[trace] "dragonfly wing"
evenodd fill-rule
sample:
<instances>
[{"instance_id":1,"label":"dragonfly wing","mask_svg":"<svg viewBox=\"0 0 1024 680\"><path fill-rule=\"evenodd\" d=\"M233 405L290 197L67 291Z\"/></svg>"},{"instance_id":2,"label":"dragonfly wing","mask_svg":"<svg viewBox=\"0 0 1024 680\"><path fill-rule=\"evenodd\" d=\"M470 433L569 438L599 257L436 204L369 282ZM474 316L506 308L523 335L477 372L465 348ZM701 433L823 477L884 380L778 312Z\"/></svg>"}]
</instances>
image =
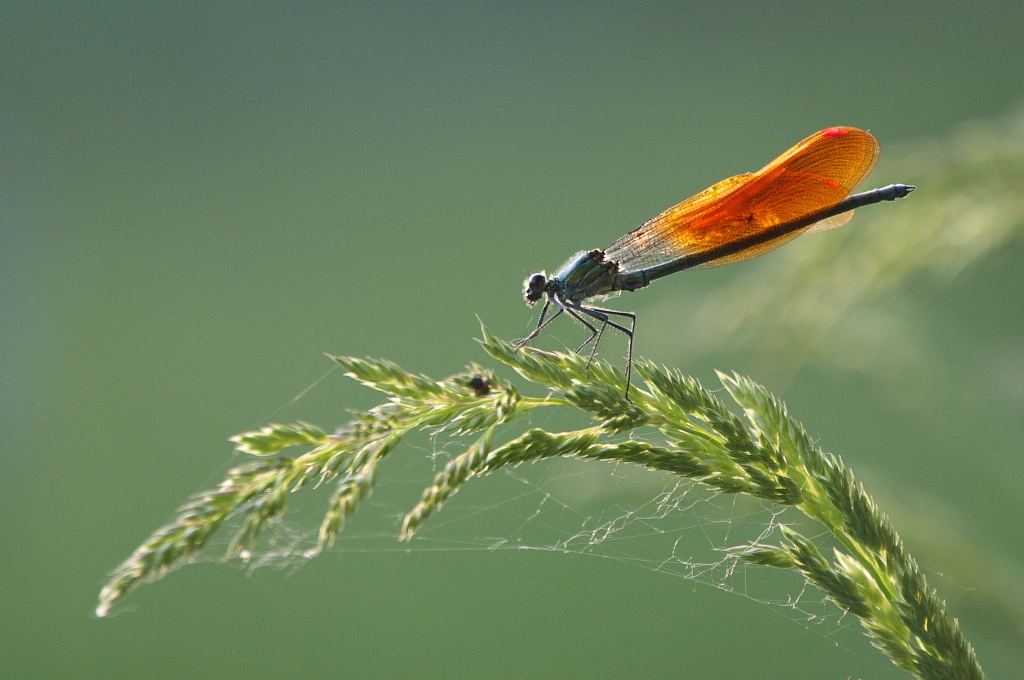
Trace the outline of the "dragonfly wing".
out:
<instances>
[{"instance_id":1,"label":"dragonfly wing","mask_svg":"<svg viewBox=\"0 0 1024 680\"><path fill-rule=\"evenodd\" d=\"M607 258L618 263L621 272L633 272L683 259L692 259L696 267L718 266L751 258L778 247L805 231L837 227L846 221L833 218L821 220L820 225L802 223L845 199L875 166L879 151L878 143L872 135L856 128L838 127L820 131L802 141L757 172L730 178L669 209L617 241L604 252Z\"/></svg>"},{"instance_id":2,"label":"dragonfly wing","mask_svg":"<svg viewBox=\"0 0 1024 680\"><path fill-rule=\"evenodd\" d=\"M848 210L815 223L800 233L807 233L831 230L842 226L848 223L852 218L854 214L855 210Z\"/></svg>"},{"instance_id":3,"label":"dragonfly wing","mask_svg":"<svg viewBox=\"0 0 1024 680\"><path fill-rule=\"evenodd\" d=\"M725 179L668 209L619 239L605 250L606 259L619 263L620 271L635 271L675 260L682 255L695 251L685 250L677 239L672 239L672 225L682 226L720 202L731 192L749 182L754 173L746 173Z\"/></svg>"}]
</instances>

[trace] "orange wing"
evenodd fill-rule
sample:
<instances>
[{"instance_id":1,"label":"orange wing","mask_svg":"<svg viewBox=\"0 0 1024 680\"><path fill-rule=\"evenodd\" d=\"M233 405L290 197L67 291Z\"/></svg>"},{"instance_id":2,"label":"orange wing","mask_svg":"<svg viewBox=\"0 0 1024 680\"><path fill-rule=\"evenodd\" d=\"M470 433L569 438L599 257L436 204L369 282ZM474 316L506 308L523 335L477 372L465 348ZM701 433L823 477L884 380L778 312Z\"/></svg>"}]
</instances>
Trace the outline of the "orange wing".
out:
<instances>
[{"instance_id":1,"label":"orange wing","mask_svg":"<svg viewBox=\"0 0 1024 680\"><path fill-rule=\"evenodd\" d=\"M704 262L700 267L718 266L748 259L778 247L806 231L838 227L850 219L852 211L786 232L784 224L796 224L839 203L870 173L879 155L879 142L869 133L852 127L833 127L818 132L799 143L757 172L740 175L724 180L667 210L621 238L605 250L605 258L619 264L619 271L625 273L639 271L687 257L723 250L723 255ZM738 251L726 247L739 241L751 244Z\"/></svg>"}]
</instances>

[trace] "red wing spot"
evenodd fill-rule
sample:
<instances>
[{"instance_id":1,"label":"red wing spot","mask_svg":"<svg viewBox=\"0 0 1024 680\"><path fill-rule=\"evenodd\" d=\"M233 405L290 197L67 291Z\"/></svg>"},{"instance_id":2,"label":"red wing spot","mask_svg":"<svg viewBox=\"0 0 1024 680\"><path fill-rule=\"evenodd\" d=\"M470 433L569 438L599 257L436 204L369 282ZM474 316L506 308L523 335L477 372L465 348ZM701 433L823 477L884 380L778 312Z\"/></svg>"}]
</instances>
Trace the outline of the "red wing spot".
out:
<instances>
[{"instance_id":1,"label":"red wing spot","mask_svg":"<svg viewBox=\"0 0 1024 680\"><path fill-rule=\"evenodd\" d=\"M841 185L833 180L826 178L822 178L822 181L832 188L841 188Z\"/></svg>"},{"instance_id":2,"label":"red wing spot","mask_svg":"<svg viewBox=\"0 0 1024 680\"><path fill-rule=\"evenodd\" d=\"M840 136L848 134L849 130L845 128L839 127L834 127L823 130L821 133L824 136Z\"/></svg>"}]
</instances>

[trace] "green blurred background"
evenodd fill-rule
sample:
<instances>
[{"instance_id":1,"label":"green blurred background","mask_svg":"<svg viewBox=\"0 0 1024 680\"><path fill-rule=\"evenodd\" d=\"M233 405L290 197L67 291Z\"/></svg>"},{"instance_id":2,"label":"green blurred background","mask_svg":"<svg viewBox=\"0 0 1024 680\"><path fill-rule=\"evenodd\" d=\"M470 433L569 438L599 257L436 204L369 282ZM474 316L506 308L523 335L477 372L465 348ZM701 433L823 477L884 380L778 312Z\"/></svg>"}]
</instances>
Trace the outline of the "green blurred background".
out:
<instances>
[{"instance_id":1,"label":"green blurred background","mask_svg":"<svg viewBox=\"0 0 1024 680\"><path fill-rule=\"evenodd\" d=\"M1024 405L1024 129L1018 109L1024 95L1024 5L1017 1L969 3L199 3L5 2L0 5L0 422L4 438L0 478L0 678L538 677L909 678L868 645L850 618L821 631L754 600L618 561L540 552L335 550L292 571L247 571L206 561L135 592L111 619L91 615L105 576L190 495L213 484L231 461L227 436L258 426L330 367L322 352L381 356L440 378L486 357L474 342L478 314L498 336L522 337L536 317L521 303L521 280L532 271L555 268L578 249L603 247L650 216L726 176L754 170L815 130L837 124L870 128L883 144L883 162L868 183L917 182L920 190L903 203L864 209L845 230L808 237L753 263L675 276L612 304L640 314L637 353L712 381L713 368L742 370L776 390L824 448L843 456L888 512L961 624L991 677L1024 677L1023 409ZM335 374L276 418L334 426L376 397ZM548 347L571 345L581 333L565 323L545 340ZM601 356L617 361L623 345L610 341ZM430 444L395 455L424 459Z\"/></svg>"}]
</instances>

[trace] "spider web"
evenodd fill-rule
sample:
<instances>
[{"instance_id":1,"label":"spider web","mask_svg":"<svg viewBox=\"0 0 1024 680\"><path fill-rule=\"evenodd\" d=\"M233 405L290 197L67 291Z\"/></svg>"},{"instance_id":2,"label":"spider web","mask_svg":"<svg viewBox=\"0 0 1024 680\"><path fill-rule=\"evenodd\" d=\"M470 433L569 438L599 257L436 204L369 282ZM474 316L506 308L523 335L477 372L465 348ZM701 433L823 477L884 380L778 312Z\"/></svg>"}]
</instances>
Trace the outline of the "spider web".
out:
<instances>
[{"instance_id":1,"label":"spider web","mask_svg":"<svg viewBox=\"0 0 1024 680\"><path fill-rule=\"evenodd\" d=\"M779 544L779 526L798 524L805 536L815 531L796 511L745 496L718 492L692 481L626 464L564 459L547 460L470 479L460 491L430 517L409 543L397 541L404 516L417 502L423 490L451 458L465 450L466 442L411 436L383 463L375 490L338 535L331 552L342 553L497 551L505 550L534 551L603 558L718 588L773 608L804 627L828 638L857 623L794 572L747 564L725 552L726 548L754 543ZM311 558L330 488L292 494L287 515L266 529L258 547L242 557L246 569L296 569ZM231 526L199 557L204 561L218 559L231 536Z\"/></svg>"}]
</instances>

